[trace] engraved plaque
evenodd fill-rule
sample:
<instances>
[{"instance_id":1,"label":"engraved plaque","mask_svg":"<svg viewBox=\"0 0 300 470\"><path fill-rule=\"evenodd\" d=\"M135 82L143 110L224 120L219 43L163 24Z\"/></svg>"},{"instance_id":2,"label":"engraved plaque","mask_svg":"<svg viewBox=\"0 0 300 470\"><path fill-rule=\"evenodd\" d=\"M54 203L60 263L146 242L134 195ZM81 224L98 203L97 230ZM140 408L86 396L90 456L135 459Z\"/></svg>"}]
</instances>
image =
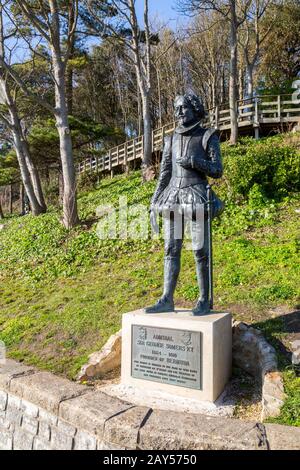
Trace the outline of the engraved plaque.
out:
<instances>
[{"instance_id":1,"label":"engraved plaque","mask_svg":"<svg viewBox=\"0 0 300 470\"><path fill-rule=\"evenodd\" d=\"M202 386L201 379L201 333L192 331L152 327L140 325L132 325L132 346L131 369L131 376L134 378L147 380L179 386L201 390Z\"/></svg>"}]
</instances>

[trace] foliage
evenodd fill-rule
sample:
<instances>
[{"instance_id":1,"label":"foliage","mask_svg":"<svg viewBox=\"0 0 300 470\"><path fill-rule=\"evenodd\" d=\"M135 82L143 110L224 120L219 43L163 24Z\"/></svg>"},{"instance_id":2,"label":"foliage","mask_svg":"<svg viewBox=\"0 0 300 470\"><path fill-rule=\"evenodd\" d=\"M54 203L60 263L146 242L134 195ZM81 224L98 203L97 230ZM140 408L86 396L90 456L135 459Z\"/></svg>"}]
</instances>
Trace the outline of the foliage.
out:
<instances>
[{"instance_id":1,"label":"foliage","mask_svg":"<svg viewBox=\"0 0 300 470\"><path fill-rule=\"evenodd\" d=\"M285 390L286 395L287 393L287 398L281 410L280 416L274 420L276 422L289 425L300 426L300 379L293 370L287 370L283 375Z\"/></svg>"},{"instance_id":2,"label":"foliage","mask_svg":"<svg viewBox=\"0 0 300 470\"><path fill-rule=\"evenodd\" d=\"M13 183L19 179L19 171L17 167L16 157L14 151L10 150L10 146L3 145L0 154L0 186L4 186Z\"/></svg>"},{"instance_id":3,"label":"foliage","mask_svg":"<svg viewBox=\"0 0 300 470\"><path fill-rule=\"evenodd\" d=\"M274 198L279 199L291 192L300 190L300 153L295 147L284 144L284 137L280 136L277 137L262 139L258 142L250 138L245 138L240 140L237 146L234 147L224 144L223 149L225 172L226 188L229 194L229 198L235 201L242 197L245 200L259 197L261 201ZM260 197L257 193L261 193Z\"/></svg>"},{"instance_id":4,"label":"foliage","mask_svg":"<svg viewBox=\"0 0 300 470\"><path fill-rule=\"evenodd\" d=\"M80 174L78 178L78 190L81 191L86 191L90 189L95 189L98 182L99 177L97 173L95 172L85 172L81 174Z\"/></svg>"},{"instance_id":5,"label":"foliage","mask_svg":"<svg viewBox=\"0 0 300 470\"><path fill-rule=\"evenodd\" d=\"M102 152L97 149L102 143L102 151L104 147L104 142L109 142L113 138L122 138L123 135L119 129L100 124L90 119L80 119L70 115L69 119L75 156L78 158L86 157L89 152L91 156ZM32 127L29 139L29 143L32 156L39 165L43 167L59 161L59 138L54 119L49 118L45 120L37 120Z\"/></svg>"},{"instance_id":6,"label":"foliage","mask_svg":"<svg viewBox=\"0 0 300 470\"><path fill-rule=\"evenodd\" d=\"M259 75L264 89L268 89L283 93L289 92L289 87L292 81L296 79L300 69L299 53L300 49L299 40L300 18L300 6L298 0L286 0L283 2L273 3L271 7L268 11L264 20L264 30L266 31L271 28L271 30L264 44L262 58L259 69Z\"/></svg>"}]
</instances>

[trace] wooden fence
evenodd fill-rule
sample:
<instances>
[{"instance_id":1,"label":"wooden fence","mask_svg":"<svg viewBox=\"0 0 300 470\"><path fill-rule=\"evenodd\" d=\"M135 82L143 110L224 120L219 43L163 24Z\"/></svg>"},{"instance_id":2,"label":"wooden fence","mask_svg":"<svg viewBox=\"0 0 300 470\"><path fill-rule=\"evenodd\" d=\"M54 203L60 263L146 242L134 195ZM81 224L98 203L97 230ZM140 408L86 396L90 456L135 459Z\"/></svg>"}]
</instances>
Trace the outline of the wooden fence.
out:
<instances>
[{"instance_id":1,"label":"wooden fence","mask_svg":"<svg viewBox=\"0 0 300 470\"><path fill-rule=\"evenodd\" d=\"M292 100L292 95L283 95L269 96L267 95L239 101L237 102L238 116L238 124L239 128L255 130L256 136L258 136L258 130L265 125L291 124L300 122L300 104L295 104ZM143 135L124 143L109 150L107 154L103 156L90 158L78 164L77 171L80 174L86 172L96 172L98 173L111 171L115 168L123 166L127 167L128 163L137 160L141 160L143 155ZM207 111L207 116L203 124L206 127L214 127L220 131L225 132L230 130L230 110L228 105L218 106ZM163 145L164 137L172 133L177 123L174 122L157 129L152 132L152 152L161 150Z\"/></svg>"}]
</instances>

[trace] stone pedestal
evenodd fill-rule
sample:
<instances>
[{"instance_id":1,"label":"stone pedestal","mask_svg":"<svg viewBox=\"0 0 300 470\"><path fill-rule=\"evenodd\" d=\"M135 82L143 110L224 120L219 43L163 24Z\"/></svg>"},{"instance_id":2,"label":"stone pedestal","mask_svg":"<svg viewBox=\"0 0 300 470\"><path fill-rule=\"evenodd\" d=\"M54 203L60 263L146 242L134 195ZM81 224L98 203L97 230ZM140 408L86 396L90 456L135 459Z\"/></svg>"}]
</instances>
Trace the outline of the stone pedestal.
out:
<instances>
[{"instance_id":1,"label":"stone pedestal","mask_svg":"<svg viewBox=\"0 0 300 470\"><path fill-rule=\"evenodd\" d=\"M192 316L190 311L184 310L160 314L145 314L143 309L123 315L122 340L122 384L129 385L150 390L158 390L183 397L214 402L223 391L231 375L232 349L232 319L230 313L213 313L202 316Z\"/></svg>"}]
</instances>

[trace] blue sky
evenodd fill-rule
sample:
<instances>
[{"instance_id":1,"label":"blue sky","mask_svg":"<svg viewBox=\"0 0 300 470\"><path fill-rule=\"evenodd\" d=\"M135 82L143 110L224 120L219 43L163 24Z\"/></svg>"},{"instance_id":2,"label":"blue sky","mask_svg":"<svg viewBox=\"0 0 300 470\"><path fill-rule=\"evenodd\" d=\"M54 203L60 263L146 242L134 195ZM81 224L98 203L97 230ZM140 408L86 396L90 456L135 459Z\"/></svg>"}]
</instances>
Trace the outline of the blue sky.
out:
<instances>
[{"instance_id":1,"label":"blue sky","mask_svg":"<svg viewBox=\"0 0 300 470\"><path fill-rule=\"evenodd\" d=\"M168 26L176 25L177 20L178 21L182 22L187 19L176 11L176 6L177 0L149 0L150 18L158 17L163 23L168 22ZM141 22L143 21L144 0L136 0L136 5L138 17Z\"/></svg>"}]
</instances>

